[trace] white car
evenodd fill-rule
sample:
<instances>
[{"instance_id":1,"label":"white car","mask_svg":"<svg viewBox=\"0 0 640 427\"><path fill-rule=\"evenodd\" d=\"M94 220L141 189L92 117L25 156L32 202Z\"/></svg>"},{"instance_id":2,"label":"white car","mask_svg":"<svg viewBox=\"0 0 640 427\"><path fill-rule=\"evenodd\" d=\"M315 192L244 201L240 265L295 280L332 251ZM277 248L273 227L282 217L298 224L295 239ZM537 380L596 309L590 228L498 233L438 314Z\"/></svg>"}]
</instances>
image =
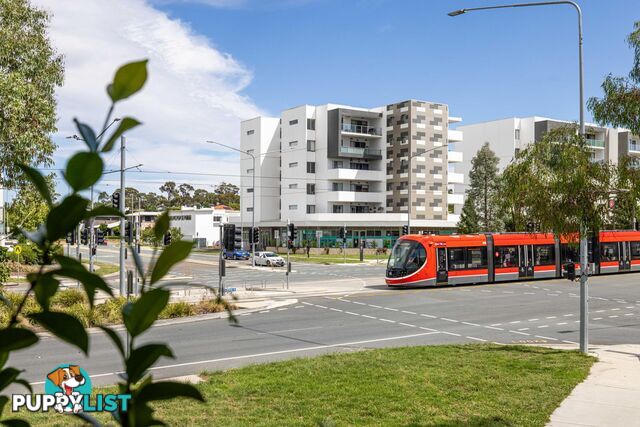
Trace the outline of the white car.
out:
<instances>
[{"instance_id":1,"label":"white car","mask_svg":"<svg viewBox=\"0 0 640 427\"><path fill-rule=\"evenodd\" d=\"M274 252L268 252L265 251L261 252L255 252L255 265L274 266L285 266L285 260Z\"/></svg>"}]
</instances>

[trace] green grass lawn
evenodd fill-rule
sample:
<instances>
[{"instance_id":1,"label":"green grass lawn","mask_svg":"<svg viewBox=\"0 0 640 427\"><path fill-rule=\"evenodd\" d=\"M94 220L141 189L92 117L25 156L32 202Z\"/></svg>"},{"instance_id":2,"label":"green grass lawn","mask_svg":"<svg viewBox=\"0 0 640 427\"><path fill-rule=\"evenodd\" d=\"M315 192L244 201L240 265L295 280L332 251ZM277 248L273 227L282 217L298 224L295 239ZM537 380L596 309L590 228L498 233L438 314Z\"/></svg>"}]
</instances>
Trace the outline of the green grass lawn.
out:
<instances>
[{"instance_id":1,"label":"green grass lawn","mask_svg":"<svg viewBox=\"0 0 640 427\"><path fill-rule=\"evenodd\" d=\"M198 386L208 401L204 404L184 400L155 404L157 416L169 425L269 426L356 425L409 426L544 426L553 411L579 382L585 379L594 359L579 353L534 347L485 345L451 345L395 348L347 353L258 365L222 372L203 374L207 381ZM55 425L69 422L74 419L54 414L29 415L29 420L36 425Z\"/></svg>"}]
</instances>

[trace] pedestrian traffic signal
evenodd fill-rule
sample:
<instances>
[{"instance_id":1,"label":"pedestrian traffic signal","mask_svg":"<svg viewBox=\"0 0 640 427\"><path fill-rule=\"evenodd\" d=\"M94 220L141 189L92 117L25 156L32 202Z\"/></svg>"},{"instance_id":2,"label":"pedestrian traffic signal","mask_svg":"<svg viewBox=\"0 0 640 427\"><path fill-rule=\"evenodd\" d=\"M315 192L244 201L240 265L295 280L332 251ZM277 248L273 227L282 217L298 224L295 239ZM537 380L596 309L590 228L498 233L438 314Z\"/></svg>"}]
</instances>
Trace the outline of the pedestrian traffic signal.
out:
<instances>
[{"instance_id":1,"label":"pedestrian traffic signal","mask_svg":"<svg viewBox=\"0 0 640 427\"><path fill-rule=\"evenodd\" d=\"M339 237L340 239L344 239L346 238L346 234L347 230L346 231L346 226L339 228Z\"/></svg>"},{"instance_id":2,"label":"pedestrian traffic signal","mask_svg":"<svg viewBox=\"0 0 640 427\"><path fill-rule=\"evenodd\" d=\"M88 243L89 233L88 235L89 230L87 228L83 228L81 232L81 244L83 245L87 245Z\"/></svg>"},{"instance_id":3,"label":"pedestrian traffic signal","mask_svg":"<svg viewBox=\"0 0 640 427\"><path fill-rule=\"evenodd\" d=\"M573 262L565 264L565 269L567 273L566 278L571 281L575 281L576 275L576 273L575 264Z\"/></svg>"},{"instance_id":4,"label":"pedestrian traffic signal","mask_svg":"<svg viewBox=\"0 0 640 427\"><path fill-rule=\"evenodd\" d=\"M113 208L120 210L120 193L117 191L112 194L112 204Z\"/></svg>"},{"instance_id":5,"label":"pedestrian traffic signal","mask_svg":"<svg viewBox=\"0 0 640 427\"><path fill-rule=\"evenodd\" d=\"M403 225L402 230L402 235L408 235L409 233L409 226L407 225Z\"/></svg>"},{"instance_id":6,"label":"pedestrian traffic signal","mask_svg":"<svg viewBox=\"0 0 640 427\"><path fill-rule=\"evenodd\" d=\"M238 228L239 229L236 229L234 224L233 241L233 247L238 250L242 249L242 230Z\"/></svg>"},{"instance_id":7,"label":"pedestrian traffic signal","mask_svg":"<svg viewBox=\"0 0 640 427\"><path fill-rule=\"evenodd\" d=\"M287 233L288 240L295 240L297 237L297 230L294 224L292 223L290 224L288 224L288 228Z\"/></svg>"},{"instance_id":8,"label":"pedestrian traffic signal","mask_svg":"<svg viewBox=\"0 0 640 427\"><path fill-rule=\"evenodd\" d=\"M103 231L98 229L97 231L96 229L96 243L99 245L103 245L104 243L104 233Z\"/></svg>"},{"instance_id":9,"label":"pedestrian traffic signal","mask_svg":"<svg viewBox=\"0 0 640 427\"><path fill-rule=\"evenodd\" d=\"M171 244L171 232L167 232L164 236L163 242L165 246L167 246Z\"/></svg>"},{"instance_id":10,"label":"pedestrian traffic signal","mask_svg":"<svg viewBox=\"0 0 640 427\"><path fill-rule=\"evenodd\" d=\"M132 235L133 229L132 225L130 221L125 221L125 239L127 243L131 243L133 240L133 233Z\"/></svg>"},{"instance_id":11,"label":"pedestrian traffic signal","mask_svg":"<svg viewBox=\"0 0 640 427\"><path fill-rule=\"evenodd\" d=\"M257 244L259 243L259 235L260 231L258 227L252 227L251 231L252 237L252 243Z\"/></svg>"},{"instance_id":12,"label":"pedestrian traffic signal","mask_svg":"<svg viewBox=\"0 0 640 427\"><path fill-rule=\"evenodd\" d=\"M235 249L236 229L235 224L224 224L223 228L222 245L225 251L231 252Z\"/></svg>"},{"instance_id":13,"label":"pedestrian traffic signal","mask_svg":"<svg viewBox=\"0 0 640 427\"><path fill-rule=\"evenodd\" d=\"M74 245L76 242L76 232L75 227L73 230L67 233L66 239L66 243L72 245Z\"/></svg>"}]
</instances>

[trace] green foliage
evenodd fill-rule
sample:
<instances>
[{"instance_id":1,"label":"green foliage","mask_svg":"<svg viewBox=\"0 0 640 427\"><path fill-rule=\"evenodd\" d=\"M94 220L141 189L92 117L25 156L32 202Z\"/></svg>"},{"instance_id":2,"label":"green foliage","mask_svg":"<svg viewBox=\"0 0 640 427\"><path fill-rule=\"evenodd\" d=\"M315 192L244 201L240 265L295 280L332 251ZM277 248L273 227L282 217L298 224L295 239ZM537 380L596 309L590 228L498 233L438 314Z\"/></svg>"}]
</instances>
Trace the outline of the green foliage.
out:
<instances>
[{"instance_id":1,"label":"green foliage","mask_svg":"<svg viewBox=\"0 0 640 427\"><path fill-rule=\"evenodd\" d=\"M458 232L464 234L479 233L481 230L479 225L480 221L476 211L474 200L468 195L465 200L458 224L457 223Z\"/></svg>"},{"instance_id":2,"label":"green foliage","mask_svg":"<svg viewBox=\"0 0 640 427\"><path fill-rule=\"evenodd\" d=\"M639 219L640 211L639 207L640 197L640 169L636 166L635 159L629 156L624 156L620 160L615 171L616 171L614 185L617 191L611 196L614 201L614 205L611 211L611 215L607 217L607 228L614 229L633 229L635 221Z\"/></svg>"},{"instance_id":3,"label":"green foliage","mask_svg":"<svg viewBox=\"0 0 640 427\"><path fill-rule=\"evenodd\" d=\"M612 170L608 164L591 161L591 155L583 137L578 135L575 125L551 131L545 135L541 141L529 145L504 171L502 177L500 200L506 205L508 201L517 203L512 207L502 206L516 212L515 219L524 216L541 230L551 231L558 235L569 235L580 232L582 223L590 230L595 232L602 229L608 210L608 198L611 190Z\"/></svg>"},{"instance_id":4,"label":"green foliage","mask_svg":"<svg viewBox=\"0 0 640 427\"><path fill-rule=\"evenodd\" d=\"M3 172L1 179L4 186L12 186L22 180L19 165L40 164L47 166L52 164L52 155L56 147L49 137L56 131L56 109L55 89L63 84L63 58L54 51L47 35L48 13L34 7L26 0L3 0L0 6L0 62L0 129L0 145L4 147L0 154L0 168Z\"/></svg>"},{"instance_id":5,"label":"green foliage","mask_svg":"<svg viewBox=\"0 0 640 427\"><path fill-rule=\"evenodd\" d=\"M44 177L34 170L39 178L36 185L31 182L22 182L18 185L16 195L7 206L7 221L12 230L12 234L16 234L19 229L33 231L37 229L39 225L43 223L50 209L50 205L49 200L55 197L54 190L54 182L55 174L51 174ZM24 168L25 174L28 173L29 168Z\"/></svg>"},{"instance_id":6,"label":"green foliage","mask_svg":"<svg viewBox=\"0 0 640 427\"><path fill-rule=\"evenodd\" d=\"M0 285L5 284L10 278L11 271L9 265L5 262L0 262Z\"/></svg>"},{"instance_id":7,"label":"green foliage","mask_svg":"<svg viewBox=\"0 0 640 427\"><path fill-rule=\"evenodd\" d=\"M180 228L176 227L171 227L170 229L170 233L172 237L173 240L182 240L184 236Z\"/></svg>"},{"instance_id":8,"label":"green foliage","mask_svg":"<svg viewBox=\"0 0 640 427\"><path fill-rule=\"evenodd\" d=\"M616 77L610 74L605 79L601 86L605 95L601 99L594 97L590 98L587 104L597 122L603 124L630 129L633 134L640 135L640 20L634 23L634 31L627 37L627 43L634 51L634 62L632 68L627 77Z\"/></svg>"}]
</instances>

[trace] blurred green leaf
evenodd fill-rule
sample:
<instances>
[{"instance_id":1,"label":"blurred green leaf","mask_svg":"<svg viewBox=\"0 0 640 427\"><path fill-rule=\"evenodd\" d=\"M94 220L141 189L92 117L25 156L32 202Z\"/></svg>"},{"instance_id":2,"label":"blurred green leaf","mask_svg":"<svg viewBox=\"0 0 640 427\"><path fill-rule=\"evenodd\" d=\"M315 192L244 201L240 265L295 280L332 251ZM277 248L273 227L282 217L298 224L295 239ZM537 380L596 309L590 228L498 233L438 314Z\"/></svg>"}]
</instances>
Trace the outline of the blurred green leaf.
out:
<instances>
[{"instance_id":1,"label":"blurred green leaf","mask_svg":"<svg viewBox=\"0 0 640 427\"><path fill-rule=\"evenodd\" d=\"M124 117L120 122L119 126L113 134L109 139L104 145L101 151L103 152L107 152L111 151L114 145L120 136L121 136L127 131L131 129L140 125L141 123L135 119L130 117Z\"/></svg>"},{"instance_id":2,"label":"blurred green leaf","mask_svg":"<svg viewBox=\"0 0 640 427\"><path fill-rule=\"evenodd\" d=\"M59 338L77 347L86 354L88 353L88 335L82 324L74 317L68 314L57 312L41 312L30 314L28 317L38 323Z\"/></svg>"},{"instance_id":3,"label":"blurred green leaf","mask_svg":"<svg viewBox=\"0 0 640 427\"><path fill-rule=\"evenodd\" d=\"M26 176L33 185L35 186L39 193L50 207L52 203L52 197L45 179L41 173L35 169L23 164L17 165Z\"/></svg>"},{"instance_id":4,"label":"blurred green leaf","mask_svg":"<svg viewBox=\"0 0 640 427\"><path fill-rule=\"evenodd\" d=\"M15 380L21 372L20 370L10 367L8 367L1 371L0 372L0 390L3 390Z\"/></svg>"},{"instance_id":5,"label":"blurred green leaf","mask_svg":"<svg viewBox=\"0 0 640 427\"><path fill-rule=\"evenodd\" d=\"M1 353L13 351L30 346L38 342L38 338L36 334L28 329L11 327L13 328L9 328L0 330L0 351Z\"/></svg>"},{"instance_id":6,"label":"blurred green leaf","mask_svg":"<svg viewBox=\"0 0 640 427\"><path fill-rule=\"evenodd\" d=\"M102 216L112 216L125 217L119 210L114 208L110 206L101 205L87 212L84 219L88 219L93 217Z\"/></svg>"},{"instance_id":7,"label":"blurred green leaf","mask_svg":"<svg viewBox=\"0 0 640 427\"><path fill-rule=\"evenodd\" d=\"M175 264L187 258L192 249L193 243L186 241L177 241L172 243L163 250L156 263L151 274L150 284L153 284L162 279Z\"/></svg>"},{"instance_id":8,"label":"blurred green leaf","mask_svg":"<svg viewBox=\"0 0 640 427\"><path fill-rule=\"evenodd\" d=\"M4 408L8 402L9 400L10 399L6 396L0 396L0 417L1 419Z\"/></svg>"},{"instance_id":9,"label":"blurred green leaf","mask_svg":"<svg viewBox=\"0 0 640 427\"><path fill-rule=\"evenodd\" d=\"M161 241L169 229L170 223L170 219L168 214L165 210L156 220L154 226L154 234L157 241Z\"/></svg>"},{"instance_id":10,"label":"blurred green leaf","mask_svg":"<svg viewBox=\"0 0 640 427\"><path fill-rule=\"evenodd\" d=\"M88 201L85 199L75 194L68 196L58 205L51 209L47 218L46 223L47 237L51 242L66 236L66 233L73 230L84 217L87 209Z\"/></svg>"},{"instance_id":11,"label":"blurred green leaf","mask_svg":"<svg viewBox=\"0 0 640 427\"><path fill-rule=\"evenodd\" d=\"M35 285L35 295L36 299L40 305L44 310L49 310L49 305L50 299L57 291L59 287L60 282L49 273L39 276L37 281Z\"/></svg>"},{"instance_id":12,"label":"blurred green leaf","mask_svg":"<svg viewBox=\"0 0 640 427\"><path fill-rule=\"evenodd\" d=\"M115 330L112 329L106 326L98 326L98 328L102 330L111 340L116 346L118 349L122 357L125 358L125 351L124 346L122 342L122 340Z\"/></svg>"},{"instance_id":13,"label":"blurred green leaf","mask_svg":"<svg viewBox=\"0 0 640 427\"><path fill-rule=\"evenodd\" d=\"M194 399L204 403L205 400L199 390L192 385L178 382L164 381L151 383L140 389L135 397L139 401L145 402L170 399L178 397L184 397Z\"/></svg>"},{"instance_id":14,"label":"blurred green leaf","mask_svg":"<svg viewBox=\"0 0 640 427\"><path fill-rule=\"evenodd\" d=\"M65 178L67 181L76 192L88 188L96 183L102 175L103 171L103 161L97 153L93 152L79 152L72 157L67 164L65 174Z\"/></svg>"},{"instance_id":15,"label":"blurred green leaf","mask_svg":"<svg viewBox=\"0 0 640 427\"><path fill-rule=\"evenodd\" d=\"M107 91L111 99L114 103L127 98L142 89L147 79L147 68L146 68L148 60L143 60L141 61L128 63L120 67L116 72L112 83L107 87Z\"/></svg>"},{"instance_id":16,"label":"blurred green leaf","mask_svg":"<svg viewBox=\"0 0 640 427\"><path fill-rule=\"evenodd\" d=\"M135 337L143 332L147 329L157 320L158 316L169 301L170 293L167 291L159 289L154 289L145 293L135 302L126 304L123 308L123 317L125 325L130 334Z\"/></svg>"},{"instance_id":17,"label":"blurred green leaf","mask_svg":"<svg viewBox=\"0 0 640 427\"><path fill-rule=\"evenodd\" d=\"M13 418L15 419L4 419L0 421L0 425L1 424L8 427L29 427L30 425L29 423L23 420Z\"/></svg>"},{"instance_id":18,"label":"blurred green leaf","mask_svg":"<svg viewBox=\"0 0 640 427\"><path fill-rule=\"evenodd\" d=\"M41 224L36 231L31 231L23 229L20 229L21 234L23 234L27 240L33 242L42 249L47 236L47 229L45 224Z\"/></svg>"},{"instance_id":19,"label":"blurred green leaf","mask_svg":"<svg viewBox=\"0 0 640 427\"><path fill-rule=\"evenodd\" d=\"M84 266L80 268L72 268L74 269L63 267L63 268L51 271L50 273L56 275L71 278L77 280L82 283L83 286L91 307L93 307L97 288L112 296L113 296L113 291L104 280L99 276L86 270Z\"/></svg>"},{"instance_id":20,"label":"blurred green leaf","mask_svg":"<svg viewBox=\"0 0 640 427\"><path fill-rule=\"evenodd\" d=\"M89 148L91 152L97 152L98 144L95 133L92 128L74 118L74 121L83 141L84 141Z\"/></svg>"},{"instance_id":21,"label":"blurred green leaf","mask_svg":"<svg viewBox=\"0 0 640 427\"><path fill-rule=\"evenodd\" d=\"M137 348L131 352L126 364L126 370L128 378L131 383L136 383L143 377L148 368L149 368L162 356L173 358L175 357L168 346L164 344L148 344Z\"/></svg>"}]
</instances>

